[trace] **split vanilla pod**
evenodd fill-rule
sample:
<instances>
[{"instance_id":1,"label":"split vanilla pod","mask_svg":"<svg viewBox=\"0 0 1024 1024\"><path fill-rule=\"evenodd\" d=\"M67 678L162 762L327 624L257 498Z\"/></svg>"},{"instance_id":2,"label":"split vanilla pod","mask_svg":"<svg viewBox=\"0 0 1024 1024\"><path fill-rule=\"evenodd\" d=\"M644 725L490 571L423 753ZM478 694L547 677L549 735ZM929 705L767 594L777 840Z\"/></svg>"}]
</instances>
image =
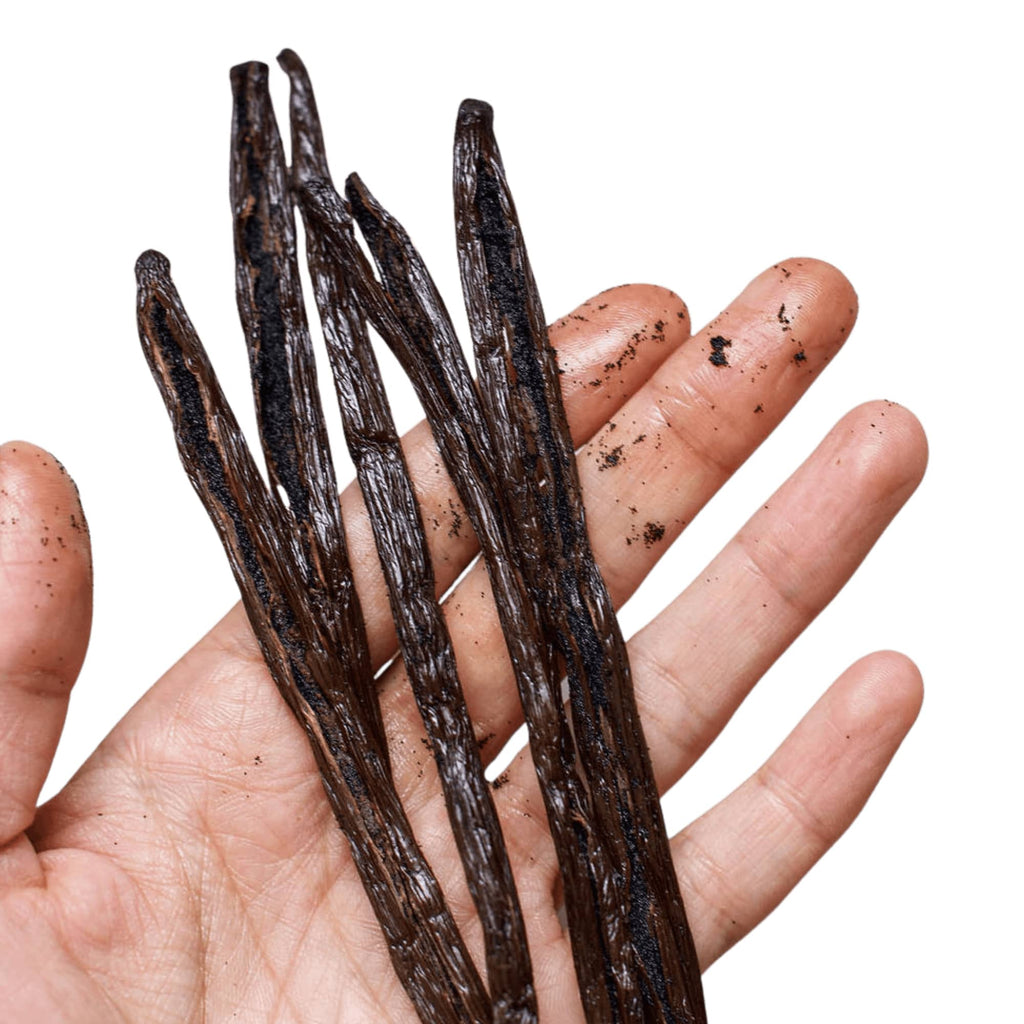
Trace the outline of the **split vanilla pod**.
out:
<instances>
[{"instance_id":1,"label":"split vanilla pod","mask_svg":"<svg viewBox=\"0 0 1024 1024\"><path fill-rule=\"evenodd\" d=\"M454 191L459 264L472 337L476 380L432 278L403 228L353 174L340 195L331 180L312 86L300 59L288 49L277 58L290 78L291 168L287 165L270 101L267 66L255 62L234 68L231 177L238 300L269 483L261 475L171 279L168 259L151 250L137 261L139 338L172 420L182 463L221 537L255 635L284 700L307 733L329 800L379 921L397 975L421 1019L429 1024L537 1021L537 1005L523 915L435 587L424 528L367 329L369 324L393 351L416 390L445 464L481 545L514 671L564 887L566 916L583 1007L589 1022L700 1024L706 1020L698 963L683 908L617 617L591 550L555 357L486 104L467 100L459 110L454 149ZM453 834L484 935L486 982L475 968L431 868L418 848L393 780L361 611L352 578L300 282L294 209L304 218L307 261L348 447L368 511L403 659L439 773ZM358 227L374 265L355 240Z\"/></svg>"}]
</instances>

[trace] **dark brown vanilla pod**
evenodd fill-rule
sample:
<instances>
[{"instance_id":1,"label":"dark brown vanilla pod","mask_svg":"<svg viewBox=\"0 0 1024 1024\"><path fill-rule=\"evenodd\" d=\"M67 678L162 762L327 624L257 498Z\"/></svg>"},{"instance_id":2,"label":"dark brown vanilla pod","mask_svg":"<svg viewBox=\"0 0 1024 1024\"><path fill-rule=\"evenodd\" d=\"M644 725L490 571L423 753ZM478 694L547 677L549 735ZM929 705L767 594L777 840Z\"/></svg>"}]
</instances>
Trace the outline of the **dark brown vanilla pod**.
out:
<instances>
[{"instance_id":1,"label":"dark brown vanilla pod","mask_svg":"<svg viewBox=\"0 0 1024 1024\"><path fill-rule=\"evenodd\" d=\"M544 555L525 564L537 570L531 584L546 596L541 602L545 628L555 638L566 665L578 756L587 786L592 825L616 868L597 891L601 917L614 959L610 966L623 1019L697 1023L706 1021L699 968L676 879L657 790L633 692L627 653L611 600L590 548L573 446L563 406L556 358L548 340L544 315L492 128L492 112L486 104L467 100L460 111L456 135L454 184L460 268L485 404L517 441L519 467L510 467L521 502L531 501L542 529L539 537L530 516L519 519L529 532L522 545ZM508 424L506 404L510 404L513 424ZM576 962L589 951L579 948Z\"/></svg>"},{"instance_id":2,"label":"dark brown vanilla pod","mask_svg":"<svg viewBox=\"0 0 1024 1024\"><path fill-rule=\"evenodd\" d=\"M491 1020L490 1003L434 877L417 846L386 765L379 756L363 706L344 688L337 704L324 696L330 682L344 672L344 657L326 641L317 600L312 599L305 580L303 547L295 523L270 495L220 389L205 352L181 304L164 257L150 251L137 263L139 332L143 348L171 416L182 461L223 542L253 628L279 691L307 732L331 806L350 843L354 860L384 933L396 972L424 1022L480 1024Z\"/></svg>"},{"instance_id":3,"label":"dark brown vanilla pod","mask_svg":"<svg viewBox=\"0 0 1024 1024\"><path fill-rule=\"evenodd\" d=\"M538 1017L525 927L499 822L457 672L454 650L436 592L436 583L420 511L362 312L351 294L343 268L327 258L316 221L307 221L307 259L334 379L344 430L372 527L405 668L427 732L467 883L482 925L488 983L495 1023L528 1024ZM295 55L286 50L280 59L291 79L292 182L315 181L310 175L328 168L309 75ZM356 244L341 201L326 180L321 179L320 189L333 199L336 221Z\"/></svg>"},{"instance_id":4,"label":"dark brown vanilla pod","mask_svg":"<svg viewBox=\"0 0 1024 1024\"><path fill-rule=\"evenodd\" d=\"M537 1012L525 927L501 830L458 676L454 652L436 593L434 576L419 509L362 316L345 294L345 285L337 265L325 260L315 224L306 231L309 265L333 371L345 431L372 526L405 667L428 736L469 890L481 921L494 1022L536 1022Z\"/></svg>"},{"instance_id":5,"label":"dark brown vanilla pod","mask_svg":"<svg viewBox=\"0 0 1024 1024\"><path fill-rule=\"evenodd\" d=\"M236 297L248 351L259 429L274 494L287 496L287 515L294 519L304 555L307 586L319 609L329 641L348 659L343 677L331 681L328 696L337 701L336 686L353 688L364 706L379 756L388 763L388 753L361 611L348 559L337 486L317 384L313 351L303 302L296 249L296 233L285 158L270 99L267 65L254 62L232 68L233 108L230 173L236 264Z\"/></svg>"},{"instance_id":6,"label":"dark brown vanilla pod","mask_svg":"<svg viewBox=\"0 0 1024 1024\"><path fill-rule=\"evenodd\" d=\"M277 55L278 64L289 76L290 90L289 119L291 130L291 153L292 157L291 184L296 196L303 183L314 178L331 180L320 120L314 92L308 73L301 59L291 49L284 49Z\"/></svg>"},{"instance_id":7,"label":"dark brown vanilla pod","mask_svg":"<svg viewBox=\"0 0 1024 1024\"><path fill-rule=\"evenodd\" d=\"M539 601L544 595L529 588L527 564L543 557L543 538L524 544L519 519L530 518L538 535L541 529L531 506L514 500L498 468L519 458L514 439L515 422L502 426L484 411L475 387L462 387L469 373L460 349L449 359L444 339L455 335L425 266L399 223L379 206L355 175L348 182L348 197L388 292L383 292L344 229L344 212L333 207L331 197L312 187L305 194L307 205L320 220L337 259L352 272L351 280L360 302L409 375L424 406L437 443L479 537L529 729L531 748L566 889L566 911L575 949L587 951L576 957L582 1001L589 1020L604 1022L621 1019L615 979L609 974L613 956L594 895L615 870L593 833L585 789L577 771L574 741L561 697L561 669L554 646L544 631Z\"/></svg>"},{"instance_id":8,"label":"dark brown vanilla pod","mask_svg":"<svg viewBox=\"0 0 1024 1024\"><path fill-rule=\"evenodd\" d=\"M470 492L474 499L467 504L467 513L483 548L506 551L505 524L501 516L477 516L477 508L486 507L501 482L491 462L485 423L475 385L449 320L446 335L435 333L435 326L449 319L438 296L436 304L418 305L419 292L414 290L428 284L434 297L437 292L420 262L408 271L416 285L409 293L410 302L403 305L403 295L388 293L381 287L349 228L350 218L333 187L321 182L311 182L302 192L302 207L308 223L313 218L321 230L320 238L330 258L346 271L348 284L360 308L398 358L413 385L434 433L434 438L461 497ZM352 204L357 219L363 216L359 203Z\"/></svg>"}]
</instances>

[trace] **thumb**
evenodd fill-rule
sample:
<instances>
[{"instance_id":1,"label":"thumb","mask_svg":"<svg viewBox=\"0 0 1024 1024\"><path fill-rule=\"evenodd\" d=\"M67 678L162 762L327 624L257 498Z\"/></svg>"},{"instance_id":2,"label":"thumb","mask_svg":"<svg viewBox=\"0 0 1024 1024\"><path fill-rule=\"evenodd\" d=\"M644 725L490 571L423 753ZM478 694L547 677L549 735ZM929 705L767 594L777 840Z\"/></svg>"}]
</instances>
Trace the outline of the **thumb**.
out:
<instances>
[{"instance_id":1,"label":"thumb","mask_svg":"<svg viewBox=\"0 0 1024 1024\"><path fill-rule=\"evenodd\" d=\"M0 848L29 826L34 818L36 801L53 758L66 713L70 692L84 658L91 624L91 562L89 536L74 484L58 461L43 450L21 441L0 446Z\"/></svg>"}]
</instances>

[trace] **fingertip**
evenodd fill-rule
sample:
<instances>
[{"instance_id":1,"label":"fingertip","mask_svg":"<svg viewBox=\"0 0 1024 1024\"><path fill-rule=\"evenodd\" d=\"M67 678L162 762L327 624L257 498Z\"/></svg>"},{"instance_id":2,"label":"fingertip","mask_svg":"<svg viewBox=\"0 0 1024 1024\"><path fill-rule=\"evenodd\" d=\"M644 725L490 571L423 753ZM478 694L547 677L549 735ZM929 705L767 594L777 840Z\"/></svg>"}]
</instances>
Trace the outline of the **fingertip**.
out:
<instances>
[{"instance_id":1,"label":"fingertip","mask_svg":"<svg viewBox=\"0 0 1024 1024\"><path fill-rule=\"evenodd\" d=\"M28 442L14 441L0 445L0 566L5 584L0 595L0 619L7 626L0 644L0 657L6 664L37 674L41 679L50 676L71 686L84 658L91 620L92 565L90 539L77 487L62 463L46 450Z\"/></svg>"},{"instance_id":2,"label":"fingertip","mask_svg":"<svg viewBox=\"0 0 1024 1024\"><path fill-rule=\"evenodd\" d=\"M602 314L601 320L634 324L659 325L658 330L675 340L682 331L688 336L691 326L688 306L677 293L666 287L649 283L623 283L606 289L584 302L568 316L554 322L550 328L555 331L568 319L582 315L593 317Z\"/></svg>"},{"instance_id":3,"label":"fingertip","mask_svg":"<svg viewBox=\"0 0 1024 1024\"><path fill-rule=\"evenodd\" d=\"M856 318L859 308L858 296L852 284L845 274L832 263L812 257L794 257L775 264L765 272L765 276L793 289L811 288L819 294L829 296L834 301L845 306L852 317Z\"/></svg>"},{"instance_id":4,"label":"fingertip","mask_svg":"<svg viewBox=\"0 0 1024 1024\"><path fill-rule=\"evenodd\" d=\"M897 403L887 400L874 400L855 407L837 424L835 436L847 459L856 461L856 473L863 483L868 484L872 493L889 497L901 504L912 494L922 480L928 462L928 444L922 425L915 415Z\"/></svg>"},{"instance_id":5,"label":"fingertip","mask_svg":"<svg viewBox=\"0 0 1024 1024\"><path fill-rule=\"evenodd\" d=\"M862 739L865 756L878 763L878 775L895 752L916 720L923 702L923 679L917 665L904 654L891 650L881 650L865 656L853 664L836 682L827 696L829 718L840 736L846 740Z\"/></svg>"},{"instance_id":6,"label":"fingertip","mask_svg":"<svg viewBox=\"0 0 1024 1024\"><path fill-rule=\"evenodd\" d=\"M557 353L567 411L575 442L581 444L620 407L690 335L690 315L685 303L672 290L649 284L625 284L608 289L581 304L574 311L552 323L549 328L550 341Z\"/></svg>"},{"instance_id":7,"label":"fingertip","mask_svg":"<svg viewBox=\"0 0 1024 1024\"><path fill-rule=\"evenodd\" d=\"M679 295L667 287L646 283L632 283L611 287L586 303L583 307L600 308L606 305L613 310L618 318L651 325L657 333L662 333L670 345L676 344L688 337L692 326L687 305Z\"/></svg>"},{"instance_id":8,"label":"fingertip","mask_svg":"<svg viewBox=\"0 0 1024 1024\"><path fill-rule=\"evenodd\" d=\"M883 721L898 723L909 729L917 717L923 703L924 691L923 677L916 663L903 653L892 650L881 650L863 657L851 667L850 671L858 676L858 686L851 696L850 708L861 718L869 720L872 724Z\"/></svg>"},{"instance_id":9,"label":"fingertip","mask_svg":"<svg viewBox=\"0 0 1024 1024\"><path fill-rule=\"evenodd\" d=\"M776 319L783 329L790 327L793 334L799 337L799 314L804 309L815 309L823 323L827 323L834 333L834 337L821 339L830 347L839 348L848 337L857 319L859 308L858 296L851 282L837 267L825 261L809 257L798 257L776 263L755 278L742 295L747 304L757 306L764 304L767 312Z\"/></svg>"},{"instance_id":10,"label":"fingertip","mask_svg":"<svg viewBox=\"0 0 1024 1024\"><path fill-rule=\"evenodd\" d=\"M56 461L51 453L29 442L22 440L11 440L0 445L0 457L18 460L19 458L23 460L35 456L48 456Z\"/></svg>"},{"instance_id":11,"label":"fingertip","mask_svg":"<svg viewBox=\"0 0 1024 1024\"><path fill-rule=\"evenodd\" d=\"M76 487L61 463L41 447L15 440L0 447L0 651L0 846L28 825L34 813L35 802L50 765L64 719L69 694L85 656L91 621L91 570L89 538Z\"/></svg>"},{"instance_id":12,"label":"fingertip","mask_svg":"<svg viewBox=\"0 0 1024 1024\"><path fill-rule=\"evenodd\" d=\"M54 528L66 525L67 529L55 535L60 537L59 551L89 555L88 525L84 515L77 485L64 466L51 452L29 442L17 440L0 444L0 523L9 529L2 532L7 543L24 543L34 520L40 520L44 535ZM35 538L41 547L48 547L51 541L46 536ZM58 552L53 551L50 557L59 559Z\"/></svg>"},{"instance_id":13,"label":"fingertip","mask_svg":"<svg viewBox=\"0 0 1024 1024\"><path fill-rule=\"evenodd\" d=\"M867 404L868 407L879 412L881 418L885 419L898 439L905 454L910 472L909 480L915 489L923 477L929 460L929 447L926 432L921 422L913 412L894 401L884 399Z\"/></svg>"}]
</instances>

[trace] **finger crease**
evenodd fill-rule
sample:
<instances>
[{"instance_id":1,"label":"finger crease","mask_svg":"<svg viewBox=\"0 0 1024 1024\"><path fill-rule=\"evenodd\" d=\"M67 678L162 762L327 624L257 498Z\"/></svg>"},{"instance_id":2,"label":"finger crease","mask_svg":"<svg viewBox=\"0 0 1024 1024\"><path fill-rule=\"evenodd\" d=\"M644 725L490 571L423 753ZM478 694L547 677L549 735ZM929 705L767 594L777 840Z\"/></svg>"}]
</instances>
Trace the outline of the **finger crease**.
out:
<instances>
[{"instance_id":1,"label":"finger crease","mask_svg":"<svg viewBox=\"0 0 1024 1024\"><path fill-rule=\"evenodd\" d=\"M785 814L822 851L831 846L833 839L832 833L825 822L811 810L809 800L782 775L773 768L769 762L760 768L754 777L755 783L764 793L771 804Z\"/></svg>"},{"instance_id":2,"label":"finger crease","mask_svg":"<svg viewBox=\"0 0 1024 1024\"><path fill-rule=\"evenodd\" d=\"M694 419L696 410L698 419L711 419L716 413L716 407L701 391L690 384L676 382L672 390L659 389L655 380L647 385L644 390L650 392L650 415L685 449L693 455L706 468L710 469L718 477L724 479L731 475L737 467L735 459L726 460L719 457L719 445L710 445L707 438L702 438L686 425Z\"/></svg>"},{"instance_id":3,"label":"finger crease","mask_svg":"<svg viewBox=\"0 0 1024 1024\"><path fill-rule=\"evenodd\" d=\"M677 862L683 866L679 871L681 884L685 887L684 900L693 919L692 904L698 899L709 911L716 926L706 929L710 933L732 934L739 925L735 916L746 903L731 883L729 873L693 836L689 830L684 830L677 838Z\"/></svg>"},{"instance_id":4,"label":"finger crease","mask_svg":"<svg viewBox=\"0 0 1024 1024\"><path fill-rule=\"evenodd\" d=\"M684 770L706 745L703 738L715 734L717 727L697 703L690 688L683 684L678 675L659 658L650 644L633 644L629 650L634 678L637 682L636 691L646 735L652 735L646 723L652 722L662 738L672 743L679 755L682 768L674 764L672 772ZM669 700L662 699L667 689ZM684 726L686 735L681 735ZM659 781L660 788L666 788Z\"/></svg>"},{"instance_id":5,"label":"finger crease","mask_svg":"<svg viewBox=\"0 0 1024 1024\"><path fill-rule=\"evenodd\" d=\"M748 538L748 532L745 527L736 537L736 542L746 559L750 570L756 578L764 582L773 596L777 598L794 613L800 622L810 622L822 611L820 604L805 604L798 599L799 588L791 585L786 587L777 573L768 568L762 551L769 550L776 552L771 561L784 566L792 566L808 562L806 554L799 557L787 551L776 542L767 543L764 535L760 536L758 545L751 544Z\"/></svg>"}]
</instances>

